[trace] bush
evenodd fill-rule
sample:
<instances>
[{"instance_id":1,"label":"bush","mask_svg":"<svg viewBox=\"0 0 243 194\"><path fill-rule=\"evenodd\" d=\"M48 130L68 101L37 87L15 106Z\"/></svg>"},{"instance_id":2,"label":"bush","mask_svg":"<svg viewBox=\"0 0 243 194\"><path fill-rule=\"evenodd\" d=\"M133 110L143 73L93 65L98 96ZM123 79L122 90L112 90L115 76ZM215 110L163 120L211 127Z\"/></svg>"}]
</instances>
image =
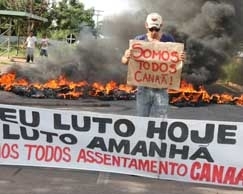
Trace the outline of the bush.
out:
<instances>
[{"instance_id":1,"label":"bush","mask_svg":"<svg viewBox=\"0 0 243 194\"><path fill-rule=\"evenodd\" d=\"M243 75L242 77L243 71L243 59L241 58L236 58L232 60L232 62L224 66L223 71L224 69L224 79L227 79L225 80L233 82L237 84L243 85Z\"/></svg>"},{"instance_id":2,"label":"bush","mask_svg":"<svg viewBox=\"0 0 243 194\"><path fill-rule=\"evenodd\" d=\"M62 40L66 39L67 35L72 33L69 31L71 30L54 30L56 31L51 31L51 37L48 37L55 40Z\"/></svg>"}]
</instances>

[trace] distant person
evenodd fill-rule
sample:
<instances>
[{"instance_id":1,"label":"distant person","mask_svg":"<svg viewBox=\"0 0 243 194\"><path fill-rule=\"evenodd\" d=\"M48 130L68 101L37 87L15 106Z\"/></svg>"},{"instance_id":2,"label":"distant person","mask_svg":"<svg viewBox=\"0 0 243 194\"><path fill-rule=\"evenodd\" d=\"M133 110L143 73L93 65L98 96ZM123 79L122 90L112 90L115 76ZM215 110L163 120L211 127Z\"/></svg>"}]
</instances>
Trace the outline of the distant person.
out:
<instances>
[{"instance_id":1,"label":"distant person","mask_svg":"<svg viewBox=\"0 0 243 194\"><path fill-rule=\"evenodd\" d=\"M30 30L29 35L26 40L25 42L26 48L26 62L28 63L30 62L34 62L34 53L37 40L35 36L33 35L33 31L31 31Z\"/></svg>"},{"instance_id":2,"label":"distant person","mask_svg":"<svg viewBox=\"0 0 243 194\"><path fill-rule=\"evenodd\" d=\"M48 53L49 39L48 39L46 34L43 34L42 38L40 42L40 56L43 56L48 57Z\"/></svg>"}]
</instances>

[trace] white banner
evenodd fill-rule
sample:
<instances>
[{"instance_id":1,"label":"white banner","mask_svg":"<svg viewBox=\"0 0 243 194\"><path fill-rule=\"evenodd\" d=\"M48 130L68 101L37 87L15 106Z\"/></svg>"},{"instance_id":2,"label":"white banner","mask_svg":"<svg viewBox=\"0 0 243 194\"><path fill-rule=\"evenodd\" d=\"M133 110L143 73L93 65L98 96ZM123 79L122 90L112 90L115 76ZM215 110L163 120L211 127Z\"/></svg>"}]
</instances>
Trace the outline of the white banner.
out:
<instances>
[{"instance_id":1,"label":"white banner","mask_svg":"<svg viewBox=\"0 0 243 194\"><path fill-rule=\"evenodd\" d=\"M0 164L67 168L76 169L80 169L130 174L153 178L166 179L197 183L202 183L238 187L243 188L243 157L241 153L243 145L243 124L235 122L169 119L163 120L159 118L145 118L132 116L104 114L91 112L59 110L6 105L0 105Z\"/></svg>"}]
</instances>

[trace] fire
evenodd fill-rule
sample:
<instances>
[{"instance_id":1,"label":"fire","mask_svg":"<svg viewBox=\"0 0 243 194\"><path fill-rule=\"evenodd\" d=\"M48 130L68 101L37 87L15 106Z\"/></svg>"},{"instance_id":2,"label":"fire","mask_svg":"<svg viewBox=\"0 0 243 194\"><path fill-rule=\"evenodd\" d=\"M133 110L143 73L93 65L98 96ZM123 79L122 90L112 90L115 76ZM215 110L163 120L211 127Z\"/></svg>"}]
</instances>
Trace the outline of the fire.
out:
<instances>
[{"instance_id":1,"label":"fire","mask_svg":"<svg viewBox=\"0 0 243 194\"><path fill-rule=\"evenodd\" d=\"M134 87L124 84L120 84L119 86L119 90L125 91L125 92L129 93L134 92Z\"/></svg>"},{"instance_id":2,"label":"fire","mask_svg":"<svg viewBox=\"0 0 243 194\"><path fill-rule=\"evenodd\" d=\"M43 84L39 83L30 83L25 79L18 79L15 73L7 73L0 76L0 89L7 91L17 91L17 95L19 90L22 95L22 90L32 90L30 89L38 90L38 98L45 97L44 94L40 96L40 91L44 93L51 93L52 97L54 94L57 98L68 99L77 99L84 96L108 96L116 91L122 91L128 93L135 93L134 87L123 84L119 84L114 81L111 81L105 84L97 82L90 84L86 81L75 82L68 80L64 75L60 76L56 79L52 79ZM55 91L55 93L50 92L50 90ZM30 94L31 96L35 96L34 94Z\"/></svg>"},{"instance_id":3,"label":"fire","mask_svg":"<svg viewBox=\"0 0 243 194\"><path fill-rule=\"evenodd\" d=\"M105 84L99 82L95 82L91 84L86 81L74 82L69 80L64 76L60 76L56 79L50 80L43 84L39 83L29 83L26 79L20 78L22 79L17 78L15 73L11 72L11 73L2 74L0 77L0 89L22 95L28 93L27 96L31 97L48 98L50 95L52 98L71 99L78 99L81 97L99 97L102 99L135 99L136 88L125 84L119 84L112 80ZM193 106L204 105L213 103L220 104L226 104L243 105L243 93L241 96L237 97L224 93L225 94L209 94L202 85L196 90L193 85L184 81L181 81L181 86L179 90L169 90L170 104L181 106ZM30 94L27 92L32 92Z\"/></svg>"},{"instance_id":4,"label":"fire","mask_svg":"<svg viewBox=\"0 0 243 194\"><path fill-rule=\"evenodd\" d=\"M0 86L5 88L4 89L4 90L9 91L13 85L17 85L26 86L30 84L24 79L20 79L16 80L16 74L14 73L7 73L9 74L4 74L1 76L0 77Z\"/></svg>"},{"instance_id":5,"label":"fire","mask_svg":"<svg viewBox=\"0 0 243 194\"><path fill-rule=\"evenodd\" d=\"M59 76L58 78L54 80L54 79L51 80L44 84L43 84L42 88L50 88L54 89L64 86L69 86L70 89L75 89L77 87L82 87L86 85L87 85L89 84L85 81L83 81L75 83L66 79L64 76Z\"/></svg>"},{"instance_id":6,"label":"fire","mask_svg":"<svg viewBox=\"0 0 243 194\"><path fill-rule=\"evenodd\" d=\"M181 85L179 90L169 90L170 98L170 103L173 104L180 104L184 103L186 105L196 106L202 104L208 104L212 103L221 104L228 104L243 105L243 94L239 97L235 97L231 95L225 93L221 94L215 94L209 95L209 94L205 89L203 86L200 86L198 90L194 89L193 85L185 81L181 81Z\"/></svg>"},{"instance_id":7,"label":"fire","mask_svg":"<svg viewBox=\"0 0 243 194\"><path fill-rule=\"evenodd\" d=\"M169 90L169 93L171 97L172 95L170 102L173 104L184 102L195 104L202 103L210 103L210 96L203 86L199 87L199 90L195 90L192 84L187 82L183 80L181 82L180 89L175 91L171 90Z\"/></svg>"}]
</instances>

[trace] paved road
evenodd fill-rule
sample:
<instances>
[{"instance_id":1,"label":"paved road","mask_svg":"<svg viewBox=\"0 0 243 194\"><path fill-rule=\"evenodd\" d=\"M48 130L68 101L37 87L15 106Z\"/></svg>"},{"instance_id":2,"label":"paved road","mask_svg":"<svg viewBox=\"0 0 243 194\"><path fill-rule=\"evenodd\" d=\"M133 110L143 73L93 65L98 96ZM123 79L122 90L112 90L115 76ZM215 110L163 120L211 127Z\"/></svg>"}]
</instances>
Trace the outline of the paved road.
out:
<instances>
[{"instance_id":1,"label":"paved road","mask_svg":"<svg viewBox=\"0 0 243 194\"><path fill-rule=\"evenodd\" d=\"M67 109L74 110L80 110L97 112L127 115L136 115L135 106L135 100L127 101L101 101L93 99L73 100L44 99L37 99L22 97L9 92L0 91L0 104L9 104L18 105L33 106L49 108ZM220 105L214 104L206 106L192 107L182 107L170 106L168 113L168 118L184 119L207 120L224 121L228 121L243 122L243 106L230 105L224 104Z\"/></svg>"},{"instance_id":2,"label":"paved road","mask_svg":"<svg viewBox=\"0 0 243 194\"><path fill-rule=\"evenodd\" d=\"M14 166L0 166L0 194L124 194L132 194L136 193L143 194L183 194L181 193L190 194L242 194L243 190L233 188L196 184L186 183L173 181L159 180L140 177L126 175L107 173L76 170L45 168L19 167Z\"/></svg>"}]
</instances>

